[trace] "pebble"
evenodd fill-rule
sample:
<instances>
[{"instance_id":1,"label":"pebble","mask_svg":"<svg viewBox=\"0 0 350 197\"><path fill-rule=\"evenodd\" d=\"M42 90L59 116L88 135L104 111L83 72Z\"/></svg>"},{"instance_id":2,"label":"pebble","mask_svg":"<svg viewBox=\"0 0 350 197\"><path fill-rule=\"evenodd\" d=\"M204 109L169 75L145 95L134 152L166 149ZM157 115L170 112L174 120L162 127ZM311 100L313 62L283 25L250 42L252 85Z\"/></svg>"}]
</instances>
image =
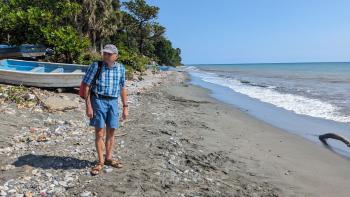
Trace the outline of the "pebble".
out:
<instances>
[{"instance_id":1,"label":"pebble","mask_svg":"<svg viewBox=\"0 0 350 197\"><path fill-rule=\"evenodd\" d=\"M36 98L34 94L33 94L28 93L24 95L24 99L29 100L34 100Z\"/></svg>"},{"instance_id":2,"label":"pebble","mask_svg":"<svg viewBox=\"0 0 350 197\"><path fill-rule=\"evenodd\" d=\"M0 98L8 98L8 94L6 93L0 93Z\"/></svg>"},{"instance_id":3,"label":"pebble","mask_svg":"<svg viewBox=\"0 0 350 197\"><path fill-rule=\"evenodd\" d=\"M48 177L52 177L52 174L47 172L47 173L44 174Z\"/></svg>"},{"instance_id":4,"label":"pebble","mask_svg":"<svg viewBox=\"0 0 350 197\"><path fill-rule=\"evenodd\" d=\"M82 193L81 192L80 197L88 197L92 195L92 193L90 191L86 191Z\"/></svg>"},{"instance_id":5,"label":"pebble","mask_svg":"<svg viewBox=\"0 0 350 197\"><path fill-rule=\"evenodd\" d=\"M7 166L0 167L1 170L4 171L10 170L15 168L15 166L11 165L5 165Z\"/></svg>"},{"instance_id":6,"label":"pebble","mask_svg":"<svg viewBox=\"0 0 350 197\"><path fill-rule=\"evenodd\" d=\"M73 181L74 179L75 178L68 176L70 177L65 177L64 181L65 179L65 182Z\"/></svg>"},{"instance_id":7,"label":"pebble","mask_svg":"<svg viewBox=\"0 0 350 197\"><path fill-rule=\"evenodd\" d=\"M3 190L7 191L9 188L8 189L7 185L3 185L5 186L0 186L0 190L3 191Z\"/></svg>"},{"instance_id":8,"label":"pebble","mask_svg":"<svg viewBox=\"0 0 350 197\"><path fill-rule=\"evenodd\" d=\"M288 175L289 175L291 171L289 170L288 170L283 174Z\"/></svg>"},{"instance_id":9,"label":"pebble","mask_svg":"<svg viewBox=\"0 0 350 197\"><path fill-rule=\"evenodd\" d=\"M0 195L1 196L6 196L7 194L5 191L1 190Z\"/></svg>"},{"instance_id":10,"label":"pebble","mask_svg":"<svg viewBox=\"0 0 350 197\"><path fill-rule=\"evenodd\" d=\"M46 190L41 190L40 192L40 196L43 197L45 197L47 195Z\"/></svg>"},{"instance_id":11,"label":"pebble","mask_svg":"<svg viewBox=\"0 0 350 197\"><path fill-rule=\"evenodd\" d=\"M0 150L0 154L8 153L12 151L14 149L10 147L5 147L7 148L1 148Z\"/></svg>"},{"instance_id":12,"label":"pebble","mask_svg":"<svg viewBox=\"0 0 350 197\"><path fill-rule=\"evenodd\" d=\"M24 196L27 197L32 197L33 196L31 192L30 191L26 191L28 192L25 192Z\"/></svg>"},{"instance_id":13,"label":"pebble","mask_svg":"<svg viewBox=\"0 0 350 197\"><path fill-rule=\"evenodd\" d=\"M66 187L68 186L66 181L60 181L58 182L61 186Z\"/></svg>"},{"instance_id":14,"label":"pebble","mask_svg":"<svg viewBox=\"0 0 350 197\"><path fill-rule=\"evenodd\" d=\"M17 113L16 112L14 109L8 109L4 111L5 113L9 115L13 115Z\"/></svg>"},{"instance_id":15,"label":"pebble","mask_svg":"<svg viewBox=\"0 0 350 197\"><path fill-rule=\"evenodd\" d=\"M104 169L105 174L106 173L109 173L113 171L113 169L111 168L108 168Z\"/></svg>"},{"instance_id":16,"label":"pebble","mask_svg":"<svg viewBox=\"0 0 350 197\"><path fill-rule=\"evenodd\" d=\"M46 192L49 194L54 193L54 191L56 190L52 189Z\"/></svg>"},{"instance_id":17,"label":"pebble","mask_svg":"<svg viewBox=\"0 0 350 197\"><path fill-rule=\"evenodd\" d=\"M31 177L29 176L24 176L23 179L27 181L31 180Z\"/></svg>"},{"instance_id":18,"label":"pebble","mask_svg":"<svg viewBox=\"0 0 350 197\"><path fill-rule=\"evenodd\" d=\"M37 171L39 170L35 169L33 171L32 169L32 174L35 175L39 172Z\"/></svg>"}]
</instances>

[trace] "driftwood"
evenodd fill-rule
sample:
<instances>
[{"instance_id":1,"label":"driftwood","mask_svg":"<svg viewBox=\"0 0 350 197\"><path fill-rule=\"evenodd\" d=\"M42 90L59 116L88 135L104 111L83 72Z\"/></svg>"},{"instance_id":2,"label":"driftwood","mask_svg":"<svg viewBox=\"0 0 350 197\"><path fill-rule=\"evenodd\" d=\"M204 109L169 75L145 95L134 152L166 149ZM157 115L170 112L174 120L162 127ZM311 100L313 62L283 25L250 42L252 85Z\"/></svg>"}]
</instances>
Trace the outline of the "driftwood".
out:
<instances>
[{"instance_id":1,"label":"driftwood","mask_svg":"<svg viewBox=\"0 0 350 197\"><path fill-rule=\"evenodd\" d=\"M115 135L115 137L121 137L127 135L127 133L121 133L123 134Z\"/></svg>"},{"instance_id":2,"label":"driftwood","mask_svg":"<svg viewBox=\"0 0 350 197\"><path fill-rule=\"evenodd\" d=\"M350 141L347 139L346 138L334 133L325 133L327 134L320 135L319 138L320 141L325 144L328 145L327 141L326 140L330 138L331 139L333 139L338 140L342 142L350 148Z\"/></svg>"}]
</instances>

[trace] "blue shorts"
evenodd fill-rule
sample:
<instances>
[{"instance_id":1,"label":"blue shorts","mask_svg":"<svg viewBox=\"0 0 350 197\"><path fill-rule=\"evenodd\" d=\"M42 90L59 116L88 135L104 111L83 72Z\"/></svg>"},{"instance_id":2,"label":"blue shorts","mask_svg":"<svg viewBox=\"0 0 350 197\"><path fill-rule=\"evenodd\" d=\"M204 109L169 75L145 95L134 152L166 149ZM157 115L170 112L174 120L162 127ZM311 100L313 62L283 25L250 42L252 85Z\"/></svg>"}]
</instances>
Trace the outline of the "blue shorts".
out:
<instances>
[{"instance_id":1,"label":"blue shorts","mask_svg":"<svg viewBox=\"0 0 350 197\"><path fill-rule=\"evenodd\" d=\"M118 128L119 124L118 103L118 98L114 98L112 97L108 98L102 97L98 97L94 94L92 94L91 99L91 101L93 109L93 118L90 119L90 126L94 126L96 128L103 128L106 126L109 128Z\"/></svg>"}]
</instances>

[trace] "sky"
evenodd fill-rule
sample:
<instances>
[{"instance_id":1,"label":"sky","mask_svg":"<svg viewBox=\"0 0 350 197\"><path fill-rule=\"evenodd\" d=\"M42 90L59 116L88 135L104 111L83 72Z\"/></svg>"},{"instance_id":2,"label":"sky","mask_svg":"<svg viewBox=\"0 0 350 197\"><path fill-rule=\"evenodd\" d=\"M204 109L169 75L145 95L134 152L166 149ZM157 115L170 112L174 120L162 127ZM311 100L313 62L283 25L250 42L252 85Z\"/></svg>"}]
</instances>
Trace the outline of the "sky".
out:
<instances>
[{"instance_id":1,"label":"sky","mask_svg":"<svg viewBox=\"0 0 350 197\"><path fill-rule=\"evenodd\" d=\"M327 62L350 61L350 0L214 0L147 0L148 3L159 7L160 11L157 21L167 28L166 37L172 41L174 47L179 47L182 51L183 64L202 64L250 63L291 62Z\"/></svg>"}]
</instances>

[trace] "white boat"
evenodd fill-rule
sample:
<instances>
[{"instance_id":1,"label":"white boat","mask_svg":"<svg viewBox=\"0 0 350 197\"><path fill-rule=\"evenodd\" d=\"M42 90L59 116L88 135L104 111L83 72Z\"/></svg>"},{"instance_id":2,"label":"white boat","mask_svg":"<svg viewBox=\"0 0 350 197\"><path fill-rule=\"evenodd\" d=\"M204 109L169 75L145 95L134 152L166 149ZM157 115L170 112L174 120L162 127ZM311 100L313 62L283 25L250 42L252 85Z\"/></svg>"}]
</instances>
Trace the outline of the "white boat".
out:
<instances>
[{"instance_id":1,"label":"white boat","mask_svg":"<svg viewBox=\"0 0 350 197\"><path fill-rule=\"evenodd\" d=\"M79 87L83 76L84 76L88 66L84 65L43 62L29 61L9 59L0 60L0 83L29 86L42 87L51 87L55 88L66 87Z\"/></svg>"}]
</instances>

